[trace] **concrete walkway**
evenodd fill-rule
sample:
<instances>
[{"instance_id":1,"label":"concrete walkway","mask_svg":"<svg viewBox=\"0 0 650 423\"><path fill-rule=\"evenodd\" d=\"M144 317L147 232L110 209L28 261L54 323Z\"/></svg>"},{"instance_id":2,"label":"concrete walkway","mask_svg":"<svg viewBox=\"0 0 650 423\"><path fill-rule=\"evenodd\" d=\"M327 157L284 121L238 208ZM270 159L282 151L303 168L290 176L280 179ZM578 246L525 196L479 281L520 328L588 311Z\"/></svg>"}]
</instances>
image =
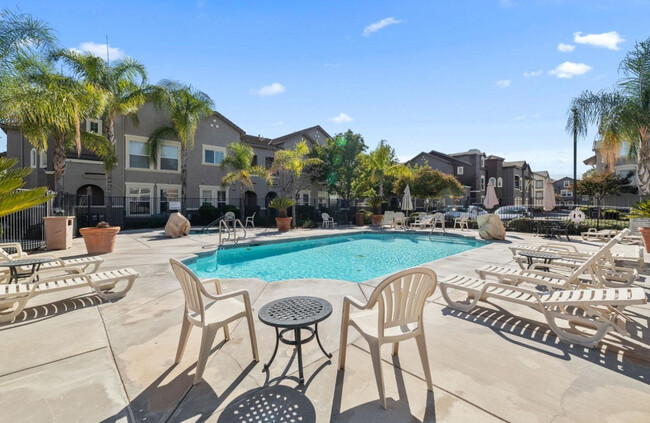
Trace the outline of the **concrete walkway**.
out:
<instances>
[{"instance_id":1,"label":"concrete walkway","mask_svg":"<svg viewBox=\"0 0 650 423\"><path fill-rule=\"evenodd\" d=\"M225 342L220 331L201 383L192 387L201 331L192 332L181 364L174 364L183 308L183 294L169 267L169 257L183 258L215 248L216 236L194 235L180 239L165 239L160 231L132 231L119 235L116 252L105 256L104 269L131 266L143 274L125 298L105 303L85 289L40 297L15 322L0 327L0 422L258 422L268 421L327 422L494 421L527 422L598 421L647 422L650 415L650 306L629 308L628 314L635 321L627 326L631 336L610 335L594 350L560 343L537 312L503 303L484 303L468 315L446 307L437 290L425 309L425 328L435 391L427 392L415 341L403 342L399 356L392 357L388 346L382 351L388 410L380 406L367 344L351 329L346 371L337 372L342 297L349 294L365 301L379 279L360 284L330 280L292 280L270 283L255 279L225 280L222 284L225 292L245 288L251 293L261 362L253 362L245 321L231 325L231 341ZM303 347L306 384L298 385L296 356L291 348L282 344L268 374L261 370L273 351L274 331L257 320L257 310L268 301L290 295L314 295L330 300L334 314L319 326L325 349L335 354L329 361L313 341ZM508 246L514 243L538 244L547 241L528 234L510 233L506 242L498 242L427 264L442 276L452 273L474 275L473 269L488 263L514 264ZM333 230L297 230L285 235L262 229L254 231L252 240L330 234ZM84 255L83 241L75 238L72 250L56 252L61 257ZM596 250L597 243L575 243L583 250ZM637 285L648 288L646 269ZM268 418L278 414L291 416L294 420ZM620 245L616 251L630 251L632 247Z\"/></svg>"}]
</instances>

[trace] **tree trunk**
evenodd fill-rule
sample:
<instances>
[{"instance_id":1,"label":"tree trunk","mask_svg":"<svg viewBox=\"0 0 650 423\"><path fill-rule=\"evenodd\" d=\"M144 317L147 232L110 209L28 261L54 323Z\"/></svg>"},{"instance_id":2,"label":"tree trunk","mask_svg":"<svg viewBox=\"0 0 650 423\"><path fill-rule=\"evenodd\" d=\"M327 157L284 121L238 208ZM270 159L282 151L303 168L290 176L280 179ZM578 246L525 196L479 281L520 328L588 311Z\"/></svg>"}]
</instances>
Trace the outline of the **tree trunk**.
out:
<instances>
[{"instance_id":1,"label":"tree trunk","mask_svg":"<svg viewBox=\"0 0 650 423\"><path fill-rule=\"evenodd\" d=\"M240 219L242 222L245 221L244 199L244 184L240 182L239 191L240 197L239 201L240 205Z\"/></svg>"},{"instance_id":2,"label":"tree trunk","mask_svg":"<svg viewBox=\"0 0 650 423\"><path fill-rule=\"evenodd\" d=\"M637 184L640 194L650 194L650 155L647 148L640 147L637 156L637 174L638 184Z\"/></svg>"},{"instance_id":3,"label":"tree trunk","mask_svg":"<svg viewBox=\"0 0 650 423\"><path fill-rule=\"evenodd\" d=\"M188 156L185 144L181 142L181 213L184 217L186 214L186 210L187 208L186 201L187 193L186 195L187 175L187 162Z\"/></svg>"},{"instance_id":4,"label":"tree trunk","mask_svg":"<svg viewBox=\"0 0 650 423\"><path fill-rule=\"evenodd\" d=\"M105 169L105 195L106 217L108 219L110 219L112 206L112 187L113 183L112 178L112 169ZM104 129L106 137L111 145L115 148L116 142L115 143L114 124L114 119L110 114L105 121Z\"/></svg>"},{"instance_id":5,"label":"tree trunk","mask_svg":"<svg viewBox=\"0 0 650 423\"><path fill-rule=\"evenodd\" d=\"M66 170L65 141L64 137L61 136L56 139L55 138L53 159L54 179L54 184L57 195L61 195L64 190L64 182L63 178Z\"/></svg>"},{"instance_id":6,"label":"tree trunk","mask_svg":"<svg viewBox=\"0 0 650 423\"><path fill-rule=\"evenodd\" d=\"M383 200L384 196L384 184L383 177L379 179L379 193L378 193L382 200Z\"/></svg>"},{"instance_id":7,"label":"tree trunk","mask_svg":"<svg viewBox=\"0 0 650 423\"><path fill-rule=\"evenodd\" d=\"M297 224L296 213L296 206L295 202L292 206L292 224L294 228L295 228Z\"/></svg>"}]
</instances>

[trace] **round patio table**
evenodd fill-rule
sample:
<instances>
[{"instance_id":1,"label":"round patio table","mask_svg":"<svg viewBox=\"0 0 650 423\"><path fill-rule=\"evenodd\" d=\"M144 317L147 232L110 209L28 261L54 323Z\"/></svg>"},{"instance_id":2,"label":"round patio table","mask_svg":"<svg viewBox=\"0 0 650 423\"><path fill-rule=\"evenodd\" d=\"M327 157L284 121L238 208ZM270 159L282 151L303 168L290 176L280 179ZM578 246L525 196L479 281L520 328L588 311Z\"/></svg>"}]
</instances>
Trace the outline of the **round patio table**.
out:
<instances>
[{"instance_id":1,"label":"round patio table","mask_svg":"<svg viewBox=\"0 0 650 423\"><path fill-rule=\"evenodd\" d=\"M538 259L543 260L544 264L550 264L553 260L557 260L562 258L560 255L552 253L539 251L519 251L518 253L519 255L527 258L528 268L529 268L534 264L533 259ZM546 271L549 270L547 266Z\"/></svg>"},{"instance_id":2,"label":"round patio table","mask_svg":"<svg viewBox=\"0 0 650 423\"><path fill-rule=\"evenodd\" d=\"M317 297L300 296L277 299L263 306L260 310L258 316L261 322L275 328L276 334L276 341L274 351L269 362L264 365L264 372L268 370L277 353L279 342L296 347L298 360L300 384L304 383L302 352L301 346L315 338L321 350L327 358L331 358L332 354L325 351L318 334L318 323L330 316L332 312L332 306L328 301ZM301 335L301 330L307 330L311 334L303 339ZM288 332L293 332L293 339L288 339L283 336Z\"/></svg>"},{"instance_id":3,"label":"round patio table","mask_svg":"<svg viewBox=\"0 0 650 423\"><path fill-rule=\"evenodd\" d=\"M19 278L29 277L39 270L42 264L50 262L55 259L51 257L41 257L39 258L27 258L13 259L9 261L0 261L0 267L8 267L10 271L10 278L9 283L13 282L17 283ZM19 273L19 267L28 267L32 266L30 271Z\"/></svg>"}]
</instances>

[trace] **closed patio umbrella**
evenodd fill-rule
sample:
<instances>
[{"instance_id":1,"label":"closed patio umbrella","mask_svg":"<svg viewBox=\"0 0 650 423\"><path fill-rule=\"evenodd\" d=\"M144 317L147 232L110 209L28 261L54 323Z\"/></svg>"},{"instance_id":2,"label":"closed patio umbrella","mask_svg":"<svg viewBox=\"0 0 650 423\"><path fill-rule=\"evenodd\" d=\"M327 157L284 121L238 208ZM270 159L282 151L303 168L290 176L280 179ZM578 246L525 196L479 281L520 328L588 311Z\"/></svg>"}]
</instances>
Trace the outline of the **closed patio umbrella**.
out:
<instances>
[{"instance_id":1,"label":"closed patio umbrella","mask_svg":"<svg viewBox=\"0 0 650 423\"><path fill-rule=\"evenodd\" d=\"M554 188L552 182L548 179L544 187L543 198L543 211L550 211L554 209L556 205Z\"/></svg>"},{"instance_id":2,"label":"closed patio umbrella","mask_svg":"<svg viewBox=\"0 0 650 423\"><path fill-rule=\"evenodd\" d=\"M491 209L499 204L499 201L497 197L494 185L492 181L490 181L487 186L486 195L486 196L483 203L484 207L488 210L492 210Z\"/></svg>"},{"instance_id":3,"label":"closed patio umbrella","mask_svg":"<svg viewBox=\"0 0 650 423\"><path fill-rule=\"evenodd\" d=\"M413 210L413 206L410 191L409 185L407 185L404 192L404 196L403 196L401 209L405 211L408 211Z\"/></svg>"}]
</instances>

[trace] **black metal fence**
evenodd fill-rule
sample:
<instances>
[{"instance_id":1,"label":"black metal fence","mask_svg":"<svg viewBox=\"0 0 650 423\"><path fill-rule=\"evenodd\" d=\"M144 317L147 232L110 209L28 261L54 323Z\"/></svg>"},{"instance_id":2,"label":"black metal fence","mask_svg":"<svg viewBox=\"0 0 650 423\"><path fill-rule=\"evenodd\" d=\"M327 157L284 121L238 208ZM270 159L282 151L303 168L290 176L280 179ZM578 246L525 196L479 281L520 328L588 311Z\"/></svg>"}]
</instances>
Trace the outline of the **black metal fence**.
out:
<instances>
[{"instance_id":1,"label":"black metal fence","mask_svg":"<svg viewBox=\"0 0 650 423\"><path fill-rule=\"evenodd\" d=\"M21 244L22 249L28 251L43 248L45 244L44 224L43 217L47 217L47 204L43 204L21 211L6 216L0 217L0 243L10 243L17 242Z\"/></svg>"}]
</instances>

